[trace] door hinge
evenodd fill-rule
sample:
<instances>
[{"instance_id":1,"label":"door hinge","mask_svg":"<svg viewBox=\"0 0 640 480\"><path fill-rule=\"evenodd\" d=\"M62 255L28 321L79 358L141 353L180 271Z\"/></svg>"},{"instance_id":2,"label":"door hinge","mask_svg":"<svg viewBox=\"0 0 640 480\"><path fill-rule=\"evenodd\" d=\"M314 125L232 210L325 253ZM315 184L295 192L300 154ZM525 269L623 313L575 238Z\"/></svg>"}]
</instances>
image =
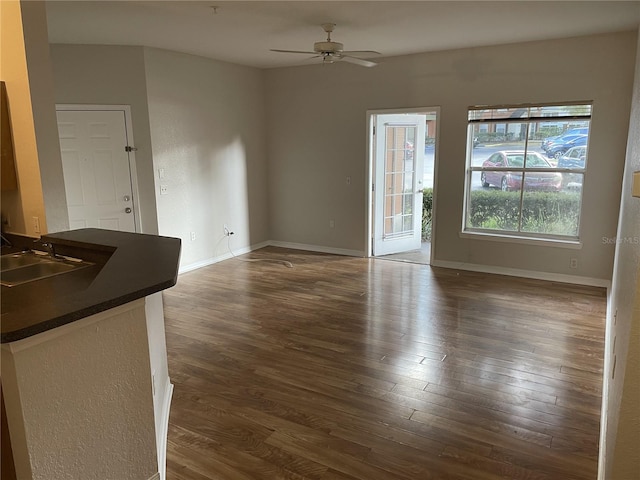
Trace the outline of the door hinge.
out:
<instances>
[{"instance_id":1,"label":"door hinge","mask_svg":"<svg viewBox=\"0 0 640 480\"><path fill-rule=\"evenodd\" d=\"M125 152L131 152L139 150L136 147L128 146L129 145L125 146Z\"/></svg>"},{"instance_id":2,"label":"door hinge","mask_svg":"<svg viewBox=\"0 0 640 480\"><path fill-rule=\"evenodd\" d=\"M372 183L372 191L375 192L375 185L376 184Z\"/></svg>"},{"instance_id":3,"label":"door hinge","mask_svg":"<svg viewBox=\"0 0 640 480\"><path fill-rule=\"evenodd\" d=\"M373 134L375 137L376 133L376 127L374 124L373 129Z\"/></svg>"}]
</instances>

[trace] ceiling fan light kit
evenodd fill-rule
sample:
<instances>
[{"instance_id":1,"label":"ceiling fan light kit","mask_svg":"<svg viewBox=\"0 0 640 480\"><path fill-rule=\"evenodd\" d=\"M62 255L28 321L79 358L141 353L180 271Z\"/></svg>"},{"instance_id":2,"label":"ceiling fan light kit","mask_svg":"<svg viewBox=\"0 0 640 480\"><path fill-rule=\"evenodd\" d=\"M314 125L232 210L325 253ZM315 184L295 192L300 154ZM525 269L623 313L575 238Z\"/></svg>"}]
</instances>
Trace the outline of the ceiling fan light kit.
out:
<instances>
[{"instance_id":1,"label":"ceiling fan light kit","mask_svg":"<svg viewBox=\"0 0 640 480\"><path fill-rule=\"evenodd\" d=\"M343 44L338 42L333 42L331 39L331 34L335 28L336 24L331 23L327 23L322 25L322 27L327 34L327 39L323 42L318 42L314 43L314 51L318 53L333 53L342 52L344 48Z\"/></svg>"},{"instance_id":2,"label":"ceiling fan light kit","mask_svg":"<svg viewBox=\"0 0 640 480\"><path fill-rule=\"evenodd\" d=\"M271 51L283 53L310 54L315 56L311 58L322 58L322 63L333 63L340 60L366 67L372 67L377 65L377 63L357 57L360 55L379 55L379 52L370 50L362 51L345 51L343 43L331 41L331 35L336 25L332 23L326 23L321 26L327 34L327 41L315 42L313 51L284 50L278 49L271 49Z\"/></svg>"},{"instance_id":3,"label":"ceiling fan light kit","mask_svg":"<svg viewBox=\"0 0 640 480\"><path fill-rule=\"evenodd\" d=\"M325 52L342 52L344 49L342 43L328 41L326 42L316 42L314 45L314 51L320 53Z\"/></svg>"}]
</instances>

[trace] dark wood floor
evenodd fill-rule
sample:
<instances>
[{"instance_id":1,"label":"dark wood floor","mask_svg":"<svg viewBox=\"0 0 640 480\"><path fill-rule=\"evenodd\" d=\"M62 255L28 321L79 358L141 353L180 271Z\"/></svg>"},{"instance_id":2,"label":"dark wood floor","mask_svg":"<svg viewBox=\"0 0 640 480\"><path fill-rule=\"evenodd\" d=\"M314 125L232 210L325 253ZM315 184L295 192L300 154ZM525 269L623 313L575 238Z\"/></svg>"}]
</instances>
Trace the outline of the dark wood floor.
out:
<instances>
[{"instance_id":1,"label":"dark wood floor","mask_svg":"<svg viewBox=\"0 0 640 480\"><path fill-rule=\"evenodd\" d=\"M168 441L168 480L303 479L334 480L523 479L592 480L596 478L604 342L605 290L437 268L415 264L317 254L269 247L241 258L286 259L294 264L293 269L274 262L245 262L233 259L180 276L177 286L164 293L170 379L175 384Z\"/></svg>"}]
</instances>

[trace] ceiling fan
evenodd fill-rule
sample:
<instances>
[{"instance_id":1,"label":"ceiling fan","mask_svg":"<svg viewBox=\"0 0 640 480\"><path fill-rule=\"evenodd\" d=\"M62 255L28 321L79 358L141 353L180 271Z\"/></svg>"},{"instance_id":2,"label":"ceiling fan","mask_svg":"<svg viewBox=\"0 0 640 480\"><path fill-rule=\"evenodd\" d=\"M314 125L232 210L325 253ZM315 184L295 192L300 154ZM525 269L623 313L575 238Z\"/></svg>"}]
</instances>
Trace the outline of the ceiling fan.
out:
<instances>
[{"instance_id":1,"label":"ceiling fan","mask_svg":"<svg viewBox=\"0 0 640 480\"><path fill-rule=\"evenodd\" d=\"M331 35L336 25L332 23L326 23L321 26L327 34L326 41L314 43L314 51L308 51L272 49L270 51L286 53L308 54L315 55L310 58L322 58L323 64L328 63L333 63L336 61L343 61L366 67L372 67L378 64L374 62L360 58L358 56L375 54L380 55L380 52L368 50L362 51L345 51L342 43L331 41Z\"/></svg>"}]
</instances>

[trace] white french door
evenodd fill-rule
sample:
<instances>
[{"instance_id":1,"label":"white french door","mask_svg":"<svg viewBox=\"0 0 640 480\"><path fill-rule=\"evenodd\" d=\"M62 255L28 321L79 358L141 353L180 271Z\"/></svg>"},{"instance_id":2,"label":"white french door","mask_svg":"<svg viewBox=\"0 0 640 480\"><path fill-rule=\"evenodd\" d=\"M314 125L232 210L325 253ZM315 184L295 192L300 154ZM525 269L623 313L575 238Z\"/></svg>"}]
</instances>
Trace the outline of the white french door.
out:
<instances>
[{"instance_id":1,"label":"white french door","mask_svg":"<svg viewBox=\"0 0 640 480\"><path fill-rule=\"evenodd\" d=\"M425 145L426 114L379 114L375 117L374 144L374 176L373 255L378 256L420 249L422 232L423 169Z\"/></svg>"},{"instance_id":2,"label":"white french door","mask_svg":"<svg viewBox=\"0 0 640 480\"><path fill-rule=\"evenodd\" d=\"M136 231L136 212L129 155L125 148L129 145L128 141L125 114L124 110L57 110L57 117L70 226L71 229L91 227L132 232Z\"/></svg>"}]
</instances>

